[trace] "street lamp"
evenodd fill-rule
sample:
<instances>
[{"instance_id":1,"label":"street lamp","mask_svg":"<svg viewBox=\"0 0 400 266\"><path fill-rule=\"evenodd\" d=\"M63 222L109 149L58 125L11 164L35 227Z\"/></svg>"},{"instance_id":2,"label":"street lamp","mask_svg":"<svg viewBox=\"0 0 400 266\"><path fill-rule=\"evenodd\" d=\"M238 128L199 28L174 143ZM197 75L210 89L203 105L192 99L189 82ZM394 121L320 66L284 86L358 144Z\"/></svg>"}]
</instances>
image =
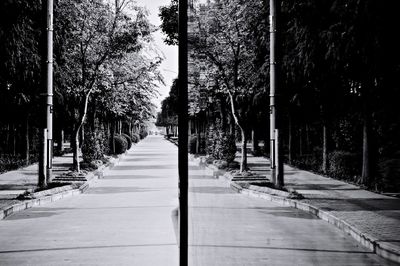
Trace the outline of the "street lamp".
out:
<instances>
[{"instance_id":1,"label":"street lamp","mask_svg":"<svg viewBox=\"0 0 400 266\"><path fill-rule=\"evenodd\" d=\"M277 73L276 46L276 40L277 30L276 23L277 5L279 9L279 0L270 0L270 14L269 18L270 28L270 159L271 177L271 181L278 187L283 187L284 183L283 178L283 169L282 164L279 153L280 149L279 136L279 132L276 126L276 95Z\"/></svg>"},{"instance_id":2,"label":"street lamp","mask_svg":"<svg viewBox=\"0 0 400 266\"><path fill-rule=\"evenodd\" d=\"M53 147L53 0L48 0L47 17L47 162L47 180L51 181L52 177L52 169Z\"/></svg>"}]
</instances>

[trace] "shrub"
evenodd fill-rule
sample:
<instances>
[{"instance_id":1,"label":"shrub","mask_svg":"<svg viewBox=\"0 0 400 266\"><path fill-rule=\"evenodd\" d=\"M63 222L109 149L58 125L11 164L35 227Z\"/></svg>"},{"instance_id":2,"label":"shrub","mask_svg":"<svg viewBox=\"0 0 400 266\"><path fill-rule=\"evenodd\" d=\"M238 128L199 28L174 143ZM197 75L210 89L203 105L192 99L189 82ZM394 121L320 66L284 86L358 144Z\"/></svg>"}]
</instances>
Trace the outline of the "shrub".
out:
<instances>
[{"instance_id":1,"label":"shrub","mask_svg":"<svg viewBox=\"0 0 400 266\"><path fill-rule=\"evenodd\" d=\"M189 136L189 153L192 154L196 154L197 138L198 140L197 135L193 135L195 134Z\"/></svg>"},{"instance_id":2,"label":"shrub","mask_svg":"<svg viewBox=\"0 0 400 266\"><path fill-rule=\"evenodd\" d=\"M22 158L19 156L14 155L10 155L3 154L0 158L0 173L17 169L23 166L26 166L26 160Z\"/></svg>"},{"instance_id":3,"label":"shrub","mask_svg":"<svg viewBox=\"0 0 400 266\"><path fill-rule=\"evenodd\" d=\"M234 136L228 133L223 132L222 129L211 126L209 129L208 133L206 149L207 154L214 158L218 160L224 160L230 163L234 161L237 149Z\"/></svg>"},{"instance_id":4,"label":"shrub","mask_svg":"<svg viewBox=\"0 0 400 266\"><path fill-rule=\"evenodd\" d=\"M103 155L109 152L108 138L102 130L95 132L85 132L85 136L83 145L82 146L82 156L84 161L89 163L95 160L100 160L105 156Z\"/></svg>"},{"instance_id":5,"label":"shrub","mask_svg":"<svg viewBox=\"0 0 400 266\"><path fill-rule=\"evenodd\" d=\"M382 158L379 163L378 166L378 175L379 179L377 180L376 181L376 185L379 189L390 192L398 192L400 189L400 158Z\"/></svg>"},{"instance_id":6,"label":"shrub","mask_svg":"<svg viewBox=\"0 0 400 266\"><path fill-rule=\"evenodd\" d=\"M310 170L315 172L319 172L321 168L322 160L321 155L318 155L320 154L313 152L315 153L299 155L292 159L292 165L301 169L306 170Z\"/></svg>"},{"instance_id":7,"label":"shrub","mask_svg":"<svg viewBox=\"0 0 400 266\"><path fill-rule=\"evenodd\" d=\"M128 137L130 136L124 133L122 133L121 136L125 138L128 144L127 149L129 150L132 146L132 141L131 137Z\"/></svg>"},{"instance_id":8,"label":"shrub","mask_svg":"<svg viewBox=\"0 0 400 266\"><path fill-rule=\"evenodd\" d=\"M237 149L234 136L230 134L228 134L224 133L220 135L218 140L217 141L217 145L216 147L218 151L219 157L220 159L225 160L229 163L233 162L235 158Z\"/></svg>"},{"instance_id":9,"label":"shrub","mask_svg":"<svg viewBox=\"0 0 400 266\"><path fill-rule=\"evenodd\" d=\"M140 141L140 137L137 133L133 133L131 136L131 139L133 143L138 143Z\"/></svg>"},{"instance_id":10,"label":"shrub","mask_svg":"<svg viewBox=\"0 0 400 266\"><path fill-rule=\"evenodd\" d=\"M200 135L194 134L190 135L189 138L189 153L194 154L205 154L206 145L206 141L205 134L203 133L198 134Z\"/></svg>"},{"instance_id":11,"label":"shrub","mask_svg":"<svg viewBox=\"0 0 400 266\"><path fill-rule=\"evenodd\" d=\"M148 134L147 130L141 130L139 133L140 139L143 139L148 136Z\"/></svg>"},{"instance_id":12,"label":"shrub","mask_svg":"<svg viewBox=\"0 0 400 266\"><path fill-rule=\"evenodd\" d=\"M103 135L101 133L97 134L94 132L85 132L85 136L83 145L82 146L82 153L83 161L89 163L95 160L100 160L104 155L104 149L103 145L104 139Z\"/></svg>"},{"instance_id":13,"label":"shrub","mask_svg":"<svg viewBox=\"0 0 400 266\"><path fill-rule=\"evenodd\" d=\"M114 140L115 146L114 153L117 154L121 154L125 152L127 150L128 144L127 139L120 135L114 135Z\"/></svg>"},{"instance_id":14,"label":"shrub","mask_svg":"<svg viewBox=\"0 0 400 266\"><path fill-rule=\"evenodd\" d=\"M355 181L354 177L360 174L361 164L360 158L362 157L357 154L344 151L334 151L328 155L329 165L328 172L330 176L337 178L351 180Z\"/></svg>"},{"instance_id":15,"label":"shrub","mask_svg":"<svg viewBox=\"0 0 400 266\"><path fill-rule=\"evenodd\" d=\"M199 146L199 148L198 153L201 154L205 154L206 152L206 138L205 133L200 133Z\"/></svg>"}]
</instances>

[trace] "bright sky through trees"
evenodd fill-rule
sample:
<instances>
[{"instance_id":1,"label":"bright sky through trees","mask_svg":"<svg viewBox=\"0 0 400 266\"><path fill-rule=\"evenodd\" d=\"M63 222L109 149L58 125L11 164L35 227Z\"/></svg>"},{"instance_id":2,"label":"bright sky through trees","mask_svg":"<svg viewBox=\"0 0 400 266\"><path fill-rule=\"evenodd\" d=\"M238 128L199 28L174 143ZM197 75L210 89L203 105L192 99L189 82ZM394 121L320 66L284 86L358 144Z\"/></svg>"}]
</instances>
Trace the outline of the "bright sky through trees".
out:
<instances>
[{"instance_id":1,"label":"bright sky through trees","mask_svg":"<svg viewBox=\"0 0 400 266\"><path fill-rule=\"evenodd\" d=\"M154 34L154 41L157 48L164 54L165 58L161 65L160 70L165 80L165 85L160 85L159 91L161 95L157 98L156 103L159 110L162 102L161 101L168 95L173 79L177 77L178 69L178 46L171 46L167 45L163 42L164 36L160 30L156 31ZM160 6L166 5L170 4L170 0L136 0L138 5L144 6L148 9L149 13L149 19L152 24L158 27L161 23L160 19L158 16Z\"/></svg>"}]
</instances>

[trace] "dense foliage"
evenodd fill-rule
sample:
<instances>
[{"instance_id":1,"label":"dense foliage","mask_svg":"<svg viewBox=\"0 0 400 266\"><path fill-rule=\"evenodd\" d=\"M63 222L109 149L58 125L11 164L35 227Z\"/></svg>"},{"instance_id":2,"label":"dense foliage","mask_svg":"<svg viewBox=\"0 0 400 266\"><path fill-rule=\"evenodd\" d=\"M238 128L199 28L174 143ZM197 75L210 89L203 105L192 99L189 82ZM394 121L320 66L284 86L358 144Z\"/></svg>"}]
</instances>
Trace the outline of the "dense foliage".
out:
<instances>
[{"instance_id":1,"label":"dense foliage","mask_svg":"<svg viewBox=\"0 0 400 266\"><path fill-rule=\"evenodd\" d=\"M156 88L163 80L159 70L161 58L152 48L152 34L156 29L148 20L147 11L130 0L105 1L101 0L55 1L54 10L54 135L57 148L61 149L64 138L69 138L74 154L74 168L79 171L78 151L81 147L86 161L97 158L105 152L115 153L115 147L112 135L125 133L129 135L147 131L146 122L155 117L155 107L151 100L158 95ZM10 0L0 2L0 153L6 157L11 155L25 158L25 162L29 163L31 153L38 154L40 139L39 134L45 126L45 100L43 96L46 90L45 82L46 36L46 1L36 0L32 1ZM101 141L111 145L106 152L97 144L86 142Z\"/></svg>"},{"instance_id":2,"label":"dense foliage","mask_svg":"<svg viewBox=\"0 0 400 266\"><path fill-rule=\"evenodd\" d=\"M400 110L397 102L400 95L400 85L396 77L400 76L400 61L399 40L392 37L396 29L396 13L400 4L395 1L385 2L374 0L300 0L280 1L277 23L278 27L279 75L277 91L278 127L283 135L282 139L286 162L296 166L355 182L380 191L400 191L399 161ZM220 126L224 132L236 135L236 139L243 141L242 150L247 149L246 141L252 139L252 150L257 154L259 140L264 140L264 151L268 151L269 113L269 42L268 1L250 1L236 0L228 1L212 0L202 4L195 3L190 10L189 23L189 113L194 127L189 134L206 132L209 124ZM242 171L246 168L245 152L241 164Z\"/></svg>"}]
</instances>

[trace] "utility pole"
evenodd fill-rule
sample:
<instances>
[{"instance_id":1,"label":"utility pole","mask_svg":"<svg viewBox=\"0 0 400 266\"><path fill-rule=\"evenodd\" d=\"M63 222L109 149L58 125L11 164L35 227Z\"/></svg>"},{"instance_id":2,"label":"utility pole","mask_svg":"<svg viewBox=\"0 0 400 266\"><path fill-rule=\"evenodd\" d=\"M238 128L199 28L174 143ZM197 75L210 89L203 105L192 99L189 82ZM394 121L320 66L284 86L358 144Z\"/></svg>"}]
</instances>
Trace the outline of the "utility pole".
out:
<instances>
[{"instance_id":1,"label":"utility pole","mask_svg":"<svg viewBox=\"0 0 400 266\"><path fill-rule=\"evenodd\" d=\"M51 181L52 177L52 170L53 148L53 0L47 0L47 76L47 101L46 99L47 105L46 115L47 125L47 164L46 173L47 181Z\"/></svg>"},{"instance_id":2,"label":"utility pole","mask_svg":"<svg viewBox=\"0 0 400 266\"><path fill-rule=\"evenodd\" d=\"M270 28L270 92L270 156L271 180L274 185L278 187L283 187L284 184L283 179L283 165L279 154L281 144L279 141L279 131L277 130L276 123L277 114L276 107L277 72L278 71L277 60L276 42L277 36L277 27L276 23L277 11L277 6L279 9L279 0L270 0L270 14L269 18Z\"/></svg>"},{"instance_id":3,"label":"utility pole","mask_svg":"<svg viewBox=\"0 0 400 266\"><path fill-rule=\"evenodd\" d=\"M179 266L188 266L188 66L187 62L188 58L187 33L188 11L188 4L187 0L179 0L179 21L178 25L179 29L178 67L179 71L178 76L179 83L178 90L179 112L178 121L178 128L179 132L178 145L179 149L178 156L179 184Z\"/></svg>"}]
</instances>

